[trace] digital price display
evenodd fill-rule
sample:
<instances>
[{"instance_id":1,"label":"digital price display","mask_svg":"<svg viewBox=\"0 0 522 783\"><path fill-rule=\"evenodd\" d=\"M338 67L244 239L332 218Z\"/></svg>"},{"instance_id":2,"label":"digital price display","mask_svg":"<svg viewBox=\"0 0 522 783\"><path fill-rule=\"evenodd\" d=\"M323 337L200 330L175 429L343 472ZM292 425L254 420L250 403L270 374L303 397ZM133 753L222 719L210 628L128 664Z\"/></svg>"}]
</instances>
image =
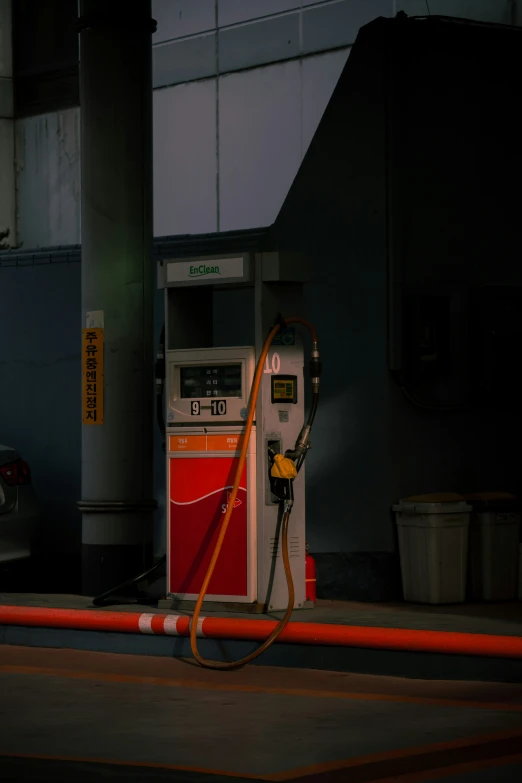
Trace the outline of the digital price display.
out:
<instances>
[{"instance_id":1,"label":"digital price display","mask_svg":"<svg viewBox=\"0 0 522 783\"><path fill-rule=\"evenodd\" d=\"M237 363L232 365L223 365L180 367L180 395L181 399L213 397L226 398L242 398L242 365Z\"/></svg>"},{"instance_id":2,"label":"digital price display","mask_svg":"<svg viewBox=\"0 0 522 783\"><path fill-rule=\"evenodd\" d=\"M271 378L272 389L271 390L271 398L272 403L297 403L297 376L291 375L276 375Z\"/></svg>"}]
</instances>

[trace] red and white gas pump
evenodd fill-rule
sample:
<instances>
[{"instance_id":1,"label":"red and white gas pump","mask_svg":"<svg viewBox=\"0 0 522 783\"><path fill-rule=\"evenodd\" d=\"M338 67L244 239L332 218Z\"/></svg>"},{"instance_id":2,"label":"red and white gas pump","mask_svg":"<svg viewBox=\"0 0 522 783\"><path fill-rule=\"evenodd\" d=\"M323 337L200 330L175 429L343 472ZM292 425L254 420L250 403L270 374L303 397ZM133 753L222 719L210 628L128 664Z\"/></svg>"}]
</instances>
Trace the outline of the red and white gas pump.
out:
<instances>
[{"instance_id":1,"label":"red and white gas pump","mask_svg":"<svg viewBox=\"0 0 522 783\"><path fill-rule=\"evenodd\" d=\"M320 366L315 330L298 315L284 321L278 314L286 303L294 307L300 304L302 281L296 273L296 262L274 254L248 256L162 262L159 273L166 300L166 383L167 535L167 594L174 608L195 608L196 620L203 603L249 612L286 611L285 624L294 608L313 607L313 601L307 601L305 526L304 458L309 447L309 435L317 404ZM253 289L256 346L193 347L197 340L212 346L212 287L227 283ZM307 423L304 419L304 360L301 328L304 324L312 333L312 407ZM197 631L194 627L193 650Z\"/></svg>"}]
</instances>

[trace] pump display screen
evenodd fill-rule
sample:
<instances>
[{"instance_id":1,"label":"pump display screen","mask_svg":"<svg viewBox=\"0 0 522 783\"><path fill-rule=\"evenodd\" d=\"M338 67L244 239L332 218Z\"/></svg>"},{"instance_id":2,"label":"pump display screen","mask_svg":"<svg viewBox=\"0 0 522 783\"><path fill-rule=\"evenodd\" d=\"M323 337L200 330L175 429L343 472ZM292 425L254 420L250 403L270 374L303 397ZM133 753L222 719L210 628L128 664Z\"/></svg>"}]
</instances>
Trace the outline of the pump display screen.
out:
<instances>
[{"instance_id":1,"label":"pump display screen","mask_svg":"<svg viewBox=\"0 0 522 783\"><path fill-rule=\"evenodd\" d=\"M297 377L292 375L279 375L271 377L272 391L272 403L282 402L293 403L297 403Z\"/></svg>"},{"instance_id":2,"label":"pump display screen","mask_svg":"<svg viewBox=\"0 0 522 783\"><path fill-rule=\"evenodd\" d=\"M233 364L229 365L212 365L184 367L180 367L180 398L195 398L212 397L227 398L234 397L239 399L242 395L242 364Z\"/></svg>"}]
</instances>

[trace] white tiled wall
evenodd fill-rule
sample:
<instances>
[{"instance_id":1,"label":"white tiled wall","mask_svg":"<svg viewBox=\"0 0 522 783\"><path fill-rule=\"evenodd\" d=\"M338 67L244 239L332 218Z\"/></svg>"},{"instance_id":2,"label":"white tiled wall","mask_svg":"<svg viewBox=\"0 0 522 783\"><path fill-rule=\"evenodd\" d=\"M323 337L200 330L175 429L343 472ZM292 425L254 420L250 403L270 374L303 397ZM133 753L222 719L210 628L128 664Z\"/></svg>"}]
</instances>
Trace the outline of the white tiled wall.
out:
<instances>
[{"instance_id":1,"label":"white tiled wall","mask_svg":"<svg viewBox=\"0 0 522 783\"><path fill-rule=\"evenodd\" d=\"M162 236L176 234L213 232L217 230L216 80L212 79L154 92L154 236Z\"/></svg>"},{"instance_id":2,"label":"white tiled wall","mask_svg":"<svg viewBox=\"0 0 522 783\"><path fill-rule=\"evenodd\" d=\"M218 5L219 9L219 26L225 26L242 23L264 17L299 9L301 5L300 0L220 0Z\"/></svg>"},{"instance_id":3,"label":"white tiled wall","mask_svg":"<svg viewBox=\"0 0 522 783\"><path fill-rule=\"evenodd\" d=\"M155 44L191 35L196 35L215 28L215 0L152 0L152 16L157 22L157 30L153 37L153 44Z\"/></svg>"},{"instance_id":4,"label":"white tiled wall","mask_svg":"<svg viewBox=\"0 0 522 783\"><path fill-rule=\"evenodd\" d=\"M220 156L220 227L222 231L269 225L273 222L295 176L301 160L300 65L297 60L279 65L230 75L220 79Z\"/></svg>"},{"instance_id":5,"label":"white tiled wall","mask_svg":"<svg viewBox=\"0 0 522 783\"><path fill-rule=\"evenodd\" d=\"M156 236L213 232L218 230L218 164L219 168L219 227L222 231L270 225L276 217L331 95L348 54L346 50L233 74L220 77L218 113L216 78L154 91L154 232ZM24 119L17 122L17 178L20 240L25 248L79 243L80 239L79 109L73 109L62 113ZM219 112L219 160L217 153L217 120Z\"/></svg>"},{"instance_id":6,"label":"white tiled wall","mask_svg":"<svg viewBox=\"0 0 522 783\"><path fill-rule=\"evenodd\" d=\"M271 225L275 219L311 140L348 56L346 50L305 59L223 76L219 79L219 157L216 156L216 80L208 80L156 91L154 97L154 147L155 235L159 236L180 233L203 233L217 230L217 192L219 164L219 230L223 231Z\"/></svg>"},{"instance_id":7,"label":"white tiled wall","mask_svg":"<svg viewBox=\"0 0 522 783\"><path fill-rule=\"evenodd\" d=\"M293 180L343 68L359 26L380 15L392 15L399 10L418 15L428 12L424 0L219 0L220 54L216 49L215 0L153 0L153 13L158 22L155 44L156 76L164 87L154 93L154 190L155 232L156 236L247 228L270 224L275 218ZM25 247L79 242L79 132L78 109L54 115L25 119L17 123L17 178L20 239ZM497 22L510 22L510 0L428 0L430 12ZM174 39L182 48L194 44L193 61L185 55L171 61L167 51ZM223 63L243 70L214 76L219 54ZM344 40L346 47L314 55L314 46L337 46ZM283 58L279 63L250 68L254 54L258 61ZM276 38L268 29L277 22ZM295 16L301 14L299 25L294 29ZM309 55L294 57L307 48ZM285 52L294 59L284 61Z\"/></svg>"},{"instance_id":8,"label":"white tiled wall","mask_svg":"<svg viewBox=\"0 0 522 783\"><path fill-rule=\"evenodd\" d=\"M302 134L303 154L306 152L337 83L349 55L349 48L330 53L306 58L302 61Z\"/></svg>"}]
</instances>

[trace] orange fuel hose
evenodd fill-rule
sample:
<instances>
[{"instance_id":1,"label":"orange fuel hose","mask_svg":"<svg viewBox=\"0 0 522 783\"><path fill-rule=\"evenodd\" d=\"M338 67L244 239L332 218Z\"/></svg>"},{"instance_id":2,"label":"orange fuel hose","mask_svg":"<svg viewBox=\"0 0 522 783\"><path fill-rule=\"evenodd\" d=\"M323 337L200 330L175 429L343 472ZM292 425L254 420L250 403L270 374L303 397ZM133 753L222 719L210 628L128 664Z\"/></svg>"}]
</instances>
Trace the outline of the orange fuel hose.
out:
<instances>
[{"instance_id":1,"label":"orange fuel hose","mask_svg":"<svg viewBox=\"0 0 522 783\"><path fill-rule=\"evenodd\" d=\"M294 605L295 596L288 551L288 528L290 512L285 510L282 521L281 539L282 555L286 580L288 587L288 602L285 614L262 645L243 659L232 662L220 662L208 660L202 657L198 649L197 642L198 622L205 596L221 551L233 510L242 475L247 453L265 361L272 342L281 327L278 323L273 327L265 341L256 366L249 402L248 411L240 454L233 484L226 511L223 517L218 537L194 610L190 624L190 642L193 655L196 661L205 668L224 670L239 668L254 660L276 641L290 620ZM296 323L305 326L310 332L313 343L317 343L316 331L309 322L302 318L295 317L284 320L286 324Z\"/></svg>"}]
</instances>

